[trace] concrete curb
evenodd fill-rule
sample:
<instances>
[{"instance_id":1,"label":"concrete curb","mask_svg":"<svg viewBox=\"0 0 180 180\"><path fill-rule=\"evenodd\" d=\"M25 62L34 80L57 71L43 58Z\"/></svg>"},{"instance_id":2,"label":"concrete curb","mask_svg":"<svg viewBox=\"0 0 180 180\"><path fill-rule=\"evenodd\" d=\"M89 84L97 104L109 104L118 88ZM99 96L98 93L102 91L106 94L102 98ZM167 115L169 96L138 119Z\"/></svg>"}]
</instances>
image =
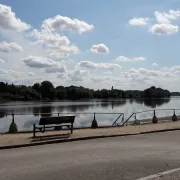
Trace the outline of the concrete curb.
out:
<instances>
[{"instance_id":1,"label":"concrete curb","mask_svg":"<svg viewBox=\"0 0 180 180\"><path fill-rule=\"evenodd\" d=\"M122 134L108 135L92 136L76 138L69 139L57 140L48 141L36 143L28 144L11 145L9 146L0 146L0 150L11 149L16 148L27 147L41 145L52 144L61 143L70 142L86 140L97 139L107 138L114 137L121 137L137 135L146 134L156 133L172 131L176 131L180 130L180 128L173 128L175 129L171 129L155 130L143 132L134 133Z\"/></svg>"}]
</instances>

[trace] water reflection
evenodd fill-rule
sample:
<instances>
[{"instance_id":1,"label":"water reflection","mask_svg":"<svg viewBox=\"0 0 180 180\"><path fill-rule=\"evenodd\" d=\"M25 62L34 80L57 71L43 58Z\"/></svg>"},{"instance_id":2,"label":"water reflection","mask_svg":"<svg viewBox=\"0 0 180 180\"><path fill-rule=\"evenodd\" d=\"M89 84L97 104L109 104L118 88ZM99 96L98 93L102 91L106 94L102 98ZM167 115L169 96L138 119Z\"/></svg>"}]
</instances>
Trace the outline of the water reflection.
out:
<instances>
[{"instance_id":1,"label":"water reflection","mask_svg":"<svg viewBox=\"0 0 180 180\"><path fill-rule=\"evenodd\" d=\"M5 113L4 112L0 112L0 119L5 117Z\"/></svg>"},{"instance_id":2,"label":"water reflection","mask_svg":"<svg viewBox=\"0 0 180 180\"><path fill-rule=\"evenodd\" d=\"M40 108L40 113L41 117L48 117L52 116L52 112L54 111L54 107L52 106L45 106ZM44 114L45 113L47 114Z\"/></svg>"},{"instance_id":3,"label":"water reflection","mask_svg":"<svg viewBox=\"0 0 180 180\"><path fill-rule=\"evenodd\" d=\"M19 130L32 130L33 123L38 123L40 118L46 116L51 116L55 113L72 113L76 116L75 123L75 127L85 127L90 126L93 119L93 112L99 113L97 112L108 113L124 113L125 119L129 117L132 113L146 110L153 109L160 107L163 109L171 109L180 107L180 102L178 98L166 99L142 99L125 99L109 101L107 100L97 100L76 102L76 101L70 102L72 101L48 102L18 102L14 103L14 102L4 104L0 104L0 131L7 131L12 118L11 116L6 117L6 113L11 114L13 113L18 114L28 114L30 115L23 116L19 115L14 117ZM97 113L96 117L98 124L103 126L106 125L112 125L112 124L118 116L117 114L104 114L98 115ZM137 118L140 119L152 118L152 111L148 114L146 113L138 114ZM165 112L157 112L157 117L163 116L167 116L172 115L172 112L168 112L169 114ZM84 113L92 113L90 114L83 114ZM77 112L81 114L76 114Z\"/></svg>"},{"instance_id":4,"label":"water reflection","mask_svg":"<svg viewBox=\"0 0 180 180\"><path fill-rule=\"evenodd\" d=\"M171 100L168 98L166 99L144 99L144 105L152 108L156 108L158 106L162 106L162 105L167 103Z\"/></svg>"},{"instance_id":5,"label":"water reflection","mask_svg":"<svg viewBox=\"0 0 180 180\"><path fill-rule=\"evenodd\" d=\"M14 113L23 114L33 114L34 116L52 116L52 113L59 112L59 113L68 112L74 113L79 112L83 112L88 111L91 109L95 109L95 112L97 112L96 108L97 109L101 110L99 112L106 110L104 109L109 109L110 106L112 110L121 107L125 106L128 103L132 105L133 104L139 104L143 105L147 107L155 108L158 106L169 103L170 99L142 99L138 98L140 99L131 99L127 100L123 99L118 101L103 101L105 100L100 101L96 101L84 103L77 102L76 105L73 101L73 103L65 104L64 102L60 102L55 104L52 102L48 104L44 103L40 103L40 105L38 102L31 105L26 104L26 105L21 106L15 105L17 106L0 106L0 118L4 118L4 117L6 113L10 114ZM43 113L48 113L45 115L43 115Z\"/></svg>"},{"instance_id":6,"label":"water reflection","mask_svg":"<svg viewBox=\"0 0 180 180\"><path fill-rule=\"evenodd\" d=\"M23 126L25 130L26 129L32 129L34 123L35 125L37 122L37 120L28 120L30 121L26 121Z\"/></svg>"}]
</instances>

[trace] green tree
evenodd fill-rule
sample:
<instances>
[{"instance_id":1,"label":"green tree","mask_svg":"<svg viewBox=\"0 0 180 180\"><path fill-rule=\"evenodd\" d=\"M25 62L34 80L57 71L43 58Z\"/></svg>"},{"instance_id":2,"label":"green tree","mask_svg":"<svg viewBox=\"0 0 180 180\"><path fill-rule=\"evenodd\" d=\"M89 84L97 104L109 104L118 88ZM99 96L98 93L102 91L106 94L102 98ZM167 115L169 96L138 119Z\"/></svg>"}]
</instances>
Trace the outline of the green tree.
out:
<instances>
[{"instance_id":1,"label":"green tree","mask_svg":"<svg viewBox=\"0 0 180 180\"><path fill-rule=\"evenodd\" d=\"M55 91L54 87L52 83L48 81L43 81L41 84L40 90L42 97L43 98L54 99L55 97Z\"/></svg>"}]
</instances>

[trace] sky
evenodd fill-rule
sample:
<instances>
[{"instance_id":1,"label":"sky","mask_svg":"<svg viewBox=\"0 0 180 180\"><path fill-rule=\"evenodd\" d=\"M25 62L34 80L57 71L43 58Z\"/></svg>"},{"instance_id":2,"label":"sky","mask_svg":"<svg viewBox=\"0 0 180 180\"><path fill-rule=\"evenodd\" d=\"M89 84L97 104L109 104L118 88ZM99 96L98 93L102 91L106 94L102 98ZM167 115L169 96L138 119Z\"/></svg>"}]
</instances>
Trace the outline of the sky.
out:
<instances>
[{"instance_id":1,"label":"sky","mask_svg":"<svg viewBox=\"0 0 180 180\"><path fill-rule=\"evenodd\" d=\"M139 0L134 1L130 0L115 0L111 1L107 0L102 1L100 0L65 0L37 0L26 1L18 0L0 0L0 81L17 84L33 85L34 83L49 80L56 86L60 85L67 86L73 85L96 89L110 88L112 87L125 90L130 89L142 90L151 86L161 87L173 91L179 91L180 77L180 53L179 49L180 45L180 37L179 33L180 19L180 0L153 0L149 1Z\"/></svg>"}]
</instances>

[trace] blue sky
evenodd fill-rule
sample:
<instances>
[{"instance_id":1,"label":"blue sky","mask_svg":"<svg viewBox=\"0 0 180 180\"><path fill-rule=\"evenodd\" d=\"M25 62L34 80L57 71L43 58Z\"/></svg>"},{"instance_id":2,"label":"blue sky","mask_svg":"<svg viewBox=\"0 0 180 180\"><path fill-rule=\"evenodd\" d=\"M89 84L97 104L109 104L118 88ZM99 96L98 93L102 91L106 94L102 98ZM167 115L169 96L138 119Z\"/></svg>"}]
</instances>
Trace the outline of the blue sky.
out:
<instances>
[{"instance_id":1,"label":"blue sky","mask_svg":"<svg viewBox=\"0 0 180 180\"><path fill-rule=\"evenodd\" d=\"M179 74L180 70L179 60L180 58L179 48L180 42L179 30L180 20L180 11L176 8L180 6L180 1L176 0L153 0L149 1L139 0L134 1L130 0L97 1L81 0L68 0L64 1L58 0L37 0L26 1L18 0L0 0L0 81L11 82L18 84L26 84L31 85L36 82L40 82L44 80L51 80L55 85L80 85L97 89L108 88L112 86L123 89L143 89L153 85L168 89L174 91L179 91L177 84L180 82Z\"/></svg>"}]
</instances>

